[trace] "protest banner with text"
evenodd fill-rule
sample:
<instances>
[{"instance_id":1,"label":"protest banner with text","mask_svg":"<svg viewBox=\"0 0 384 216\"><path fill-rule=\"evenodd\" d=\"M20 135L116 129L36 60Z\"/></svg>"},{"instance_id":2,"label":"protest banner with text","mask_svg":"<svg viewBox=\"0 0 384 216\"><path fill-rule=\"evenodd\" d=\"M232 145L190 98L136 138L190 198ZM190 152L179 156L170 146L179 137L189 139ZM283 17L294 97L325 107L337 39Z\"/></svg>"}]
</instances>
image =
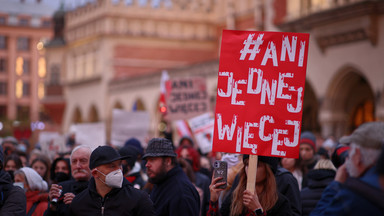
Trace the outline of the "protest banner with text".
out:
<instances>
[{"instance_id":1,"label":"protest banner with text","mask_svg":"<svg viewBox=\"0 0 384 216\"><path fill-rule=\"evenodd\" d=\"M167 115L170 120L178 120L183 119L185 120L207 112L209 111L209 98L207 92L205 79L201 77L190 77L186 78L177 78L171 79L166 82L166 93Z\"/></svg>"},{"instance_id":2,"label":"protest banner with text","mask_svg":"<svg viewBox=\"0 0 384 216\"><path fill-rule=\"evenodd\" d=\"M212 140L213 136L214 120L213 116L209 113L206 113L195 117L188 120L189 125L193 133L200 150L203 154L206 154L212 151Z\"/></svg>"},{"instance_id":3,"label":"protest banner with text","mask_svg":"<svg viewBox=\"0 0 384 216\"><path fill-rule=\"evenodd\" d=\"M305 81L309 38L309 34L276 32L238 31L224 30L222 39L219 70L213 146L213 151L269 156L297 158L299 153L299 145Z\"/></svg>"}]
</instances>

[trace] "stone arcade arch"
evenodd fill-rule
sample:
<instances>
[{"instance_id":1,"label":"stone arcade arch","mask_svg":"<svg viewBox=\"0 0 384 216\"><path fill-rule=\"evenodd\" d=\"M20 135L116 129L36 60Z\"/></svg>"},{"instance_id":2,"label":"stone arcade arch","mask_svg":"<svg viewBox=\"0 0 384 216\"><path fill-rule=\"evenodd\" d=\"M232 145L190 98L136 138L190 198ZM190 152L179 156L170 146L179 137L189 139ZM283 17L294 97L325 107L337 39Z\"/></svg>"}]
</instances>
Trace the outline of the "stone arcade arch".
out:
<instances>
[{"instance_id":1,"label":"stone arcade arch","mask_svg":"<svg viewBox=\"0 0 384 216\"><path fill-rule=\"evenodd\" d=\"M346 66L339 71L331 81L326 93L322 107L320 118L320 120L322 127L322 135L325 136L333 135L338 138L351 132L362 123L374 120L375 106L375 99L373 91L370 84L361 72L355 68L350 66Z\"/></svg>"},{"instance_id":2,"label":"stone arcade arch","mask_svg":"<svg viewBox=\"0 0 384 216\"><path fill-rule=\"evenodd\" d=\"M134 111L145 111L146 109L144 104L142 100L143 99L138 98L134 103L132 109Z\"/></svg>"},{"instance_id":3,"label":"stone arcade arch","mask_svg":"<svg viewBox=\"0 0 384 216\"><path fill-rule=\"evenodd\" d=\"M82 123L83 121L82 113L79 107L76 107L73 113L72 118L72 124Z\"/></svg>"},{"instance_id":4,"label":"stone arcade arch","mask_svg":"<svg viewBox=\"0 0 384 216\"><path fill-rule=\"evenodd\" d=\"M116 101L112 109L124 109L124 106L122 105L120 101Z\"/></svg>"},{"instance_id":5,"label":"stone arcade arch","mask_svg":"<svg viewBox=\"0 0 384 216\"><path fill-rule=\"evenodd\" d=\"M318 121L318 117L319 107L318 100L315 93L313 88L309 81L306 81L305 86L302 117L302 131L306 131L306 130L314 132L320 132L320 126Z\"/></svg>"},{"instance_id":6,"label":"stone arcade arch","mask_svg":"<svg viewBox=\"0 0 384 216\"><path fill-rule=\"evenodd\" d=\"M92 105L89 111L88 117L88 121L91 122L98 122L100 121L99 116L97 109L95 105Z\"/></svg>"}]
</instances>

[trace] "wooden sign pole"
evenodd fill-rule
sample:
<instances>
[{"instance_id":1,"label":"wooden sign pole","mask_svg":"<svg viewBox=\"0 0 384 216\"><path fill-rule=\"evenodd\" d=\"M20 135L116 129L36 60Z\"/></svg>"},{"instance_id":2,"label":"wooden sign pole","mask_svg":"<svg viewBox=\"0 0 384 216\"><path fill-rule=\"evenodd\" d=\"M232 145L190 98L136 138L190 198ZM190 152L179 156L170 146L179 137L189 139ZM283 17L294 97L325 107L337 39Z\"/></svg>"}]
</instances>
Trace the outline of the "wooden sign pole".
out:
<instances>
[{"instance_id":1,"label":"wooden sign pole","mask_svg":"<svg viewBox=\"0 0 384 216\"><path fill-rule=\"evenodd\" d=\"M248 165L247 183L247 185L246 189L250 191L253 195L255 193L255 189L256 179L257 170L258 156L256 155L250 155Z\"/></svg>"}]
</instances>

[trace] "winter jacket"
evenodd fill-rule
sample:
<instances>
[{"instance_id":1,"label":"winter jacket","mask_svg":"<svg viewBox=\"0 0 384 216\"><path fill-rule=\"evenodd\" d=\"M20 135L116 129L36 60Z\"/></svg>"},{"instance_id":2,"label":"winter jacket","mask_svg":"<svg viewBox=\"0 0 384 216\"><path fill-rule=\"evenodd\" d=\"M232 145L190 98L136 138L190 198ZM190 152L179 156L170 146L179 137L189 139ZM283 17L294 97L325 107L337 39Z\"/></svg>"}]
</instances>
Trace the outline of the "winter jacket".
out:
<instances>
[{"instance_id":1,"label":"winter jacket","mask_svg":"<svg viewBox=\"0 0 384 216\"><path fill-rule=\"evenodd\" d=\"M31 215L34 216L42 216L47 208L48 206L48 193L43 192L39 191L28 191L26 192L27 204L26 213L28 214L34 204L36 203L36 206Z\"/></svg>"},{"instance_id":2,"label":"winter jacket","mask_svg":"<svg viewBox=\"0 0 384 216\"><path fill-rule=\"evenodd\" d=\"M0 215L15 216L25 216L26 214L26 197L25 193L23 189L17 186L13 186L12 184L12 180L9 174L3 170L1 170L0 173L0 192L1 196L0 205Z\"/></svg>"},{"instance_id":3,"label":"winter jacket","mask_svg":"<svg viewBox=\"0 0 384 216\"><path fill-rule=\"evenodd\" d=\"M367 199L358 194L345 186L339 182L333 181L323 192L322 196L320 200L317 204L315 209L311 213L310 215L315 216L322 215L331 216L336 215L340 216L343 215L347 216L376 215L384 215L384 210L375 205ZM380 190L379 180L378 175L375 171L375 167L372 167L359 179L364 182L377 189Z\"/></svg>"},{"instance_id":4,"label":"winter jacket","mask_svg":"<svg viewBox=\"0 0 384 216\"><path fill-rule=\"evenodd\" d=\"M201 208L202 210L201 215L206 215L206 211L207 212L209 207L210 193L209 186L211 182L209 178L205 175L199 172L195 172L196 182L195 181L196 186L197 186L202 189L203 193L203 198L201 201L202 205Z\"/></svg>"},{"instance_id":5,"label":"winter jacket","mask_svg":"<svg viewBox=\"0 0 384 216\"><path fill-rule=\"evenodd\" d=\"M276 184L279 192L282 194L289 200L290 206L294 216L300 216L301 214L301 204L300 193L298 183L295 177L289 171L284 168L280 167L279 166L275 174L276 180Z\"/></svg>"},{"instance_id":6,"label":"winter jacket","mask_svg":"<svg viewBox=\"0 0 384 216\"><path fill-rule=\"evenodd\" d=\"M199 195L197 191L183 171L179 166L177 166L167 172L165 179L161 182L155 185L152 191L150 196L154 204L157 216L198 216L200 208L200 200Z\"/></svg>"},{"instance_id":7,"label":"winter jacket","mask_svg":"<svg viewBox=\"0 0 384 216\"><path fill-rule=\"evenodd\" d=\"M110 192L106 194L104 198L99 195L96 189L95 179L91 178L89 182L89 187L75 197L69 207L69 214L72 216L82 215L103 216L150 216L154 215L153 204L146 193L135 188L124 178L123 181L122 188L113 188Z\"/></svg>"},{"instance_id":8,"label":"winter jacket","mask_svg":"<svg viewBox=\"0 0 384 216\"><path fill-rule=\"evenodd\" d=\"M332 182L335 176L336 172L333 170L319 169L315 169L317 170L310 170L307 175L308 179L308 187L302 189L301 193L302 207L302 215L304 216L308 216L315 207L318 201L320 200L322 193L327 186Z\"/></svg>"},{"instance_id":9,"label":"winter jacket","mask_svg":"<svg viewBox=\"0 0 384 216\"><path fill-rule=\"evenodd\" d=\"M60 186L62 186L62 192L58 202L56 205L56 210L52 211L50 207L51 204L49 202L47 210L45 211L44 216L64 216L68 214L69 209L69 205L65 204L62 199L65 193L72 193L76 195L83 191L84 189L88 188L88 181L77 181L73 179L71 180L70 180L59 183Z\"/></svg>"}]
</instances>

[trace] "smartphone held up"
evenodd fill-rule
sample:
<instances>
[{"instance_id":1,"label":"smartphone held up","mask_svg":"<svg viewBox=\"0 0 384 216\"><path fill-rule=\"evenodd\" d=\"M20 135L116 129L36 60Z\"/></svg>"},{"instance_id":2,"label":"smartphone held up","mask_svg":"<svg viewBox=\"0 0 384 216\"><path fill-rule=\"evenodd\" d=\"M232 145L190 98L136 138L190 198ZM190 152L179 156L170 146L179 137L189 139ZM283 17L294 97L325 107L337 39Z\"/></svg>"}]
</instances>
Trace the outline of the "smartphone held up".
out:
<instances>
[{"instance_id":1,"label":"smartphone held up","mask_svg":"<svg viewBox=\"0 0 384 216\"><path fill-rule=\"evenodd\" d=\"M225 184L218 187L218 188L225 189L227 186L227 173L228 167L227 162L223 161L214 161L213 165L214 171L214 178L221 177L223 178L217 182L219 183L221 182L225 182Z\"/></svg>"}]
</instances>

